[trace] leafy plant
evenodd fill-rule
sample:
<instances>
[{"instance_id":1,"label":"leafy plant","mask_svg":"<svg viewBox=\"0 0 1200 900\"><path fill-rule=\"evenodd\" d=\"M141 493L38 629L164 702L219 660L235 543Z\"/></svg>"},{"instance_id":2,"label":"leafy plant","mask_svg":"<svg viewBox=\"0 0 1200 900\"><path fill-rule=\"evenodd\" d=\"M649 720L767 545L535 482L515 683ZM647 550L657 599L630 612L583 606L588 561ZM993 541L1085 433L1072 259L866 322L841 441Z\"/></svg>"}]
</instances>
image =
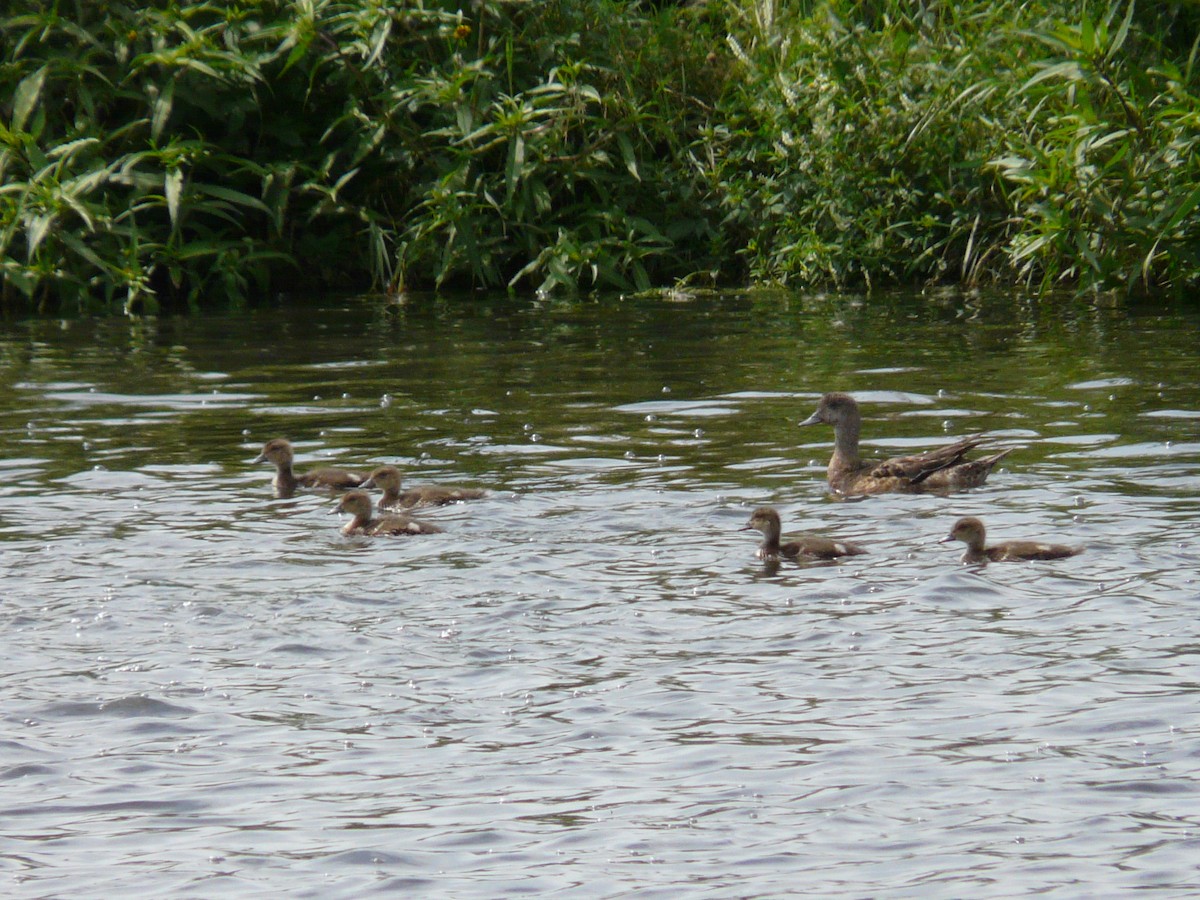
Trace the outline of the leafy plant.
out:
<instances>
[{"instance_id":1,"label":"leafy plant","mask_svg":"<svg viewBox=\"0 0 1200 900\"><path fill-rule=\"evenodd\" d=\"M838 0L720 0L683 4L629 0L483 0L467 8L449 0L236 0L155 0L12 0L0 16L0 298L31 304L118 304L133 312L165 303L247 302L276 289L512 288L556 292L590 288L641 289L674 281L759 281L841 287L950 280L968 284L1014 279L1095 289L1181 290L1198 277L1195 42L1200 16L1116 3L1097 16L1063 0L938 3Z\"/></svg>"},{"instance_id":2,"label":"leafy plant","mask_svg":"<svg viewBox=\"0 0 1200 900\"><path fill-rule=\"evenodd\" d=\"M1009 259L1022 277L1047 286L1065 281L1087 289L1176 290L1196 281L1198 261L1200 185L1200 101L1189 89L1194 76L1170 63L1148 67L1141 62L1156 50L1149 37L1133 35L1134 3L1114 3L1095 21L1085 13L1076 23L1033 34L1053 55L1036 62L1034 74L1012 92L1037 110L1028 127L1011 135L1006 152L991 162L1008 184L1007 198L1016 224L1008 249Z\"/></svg>"}]
</instances>

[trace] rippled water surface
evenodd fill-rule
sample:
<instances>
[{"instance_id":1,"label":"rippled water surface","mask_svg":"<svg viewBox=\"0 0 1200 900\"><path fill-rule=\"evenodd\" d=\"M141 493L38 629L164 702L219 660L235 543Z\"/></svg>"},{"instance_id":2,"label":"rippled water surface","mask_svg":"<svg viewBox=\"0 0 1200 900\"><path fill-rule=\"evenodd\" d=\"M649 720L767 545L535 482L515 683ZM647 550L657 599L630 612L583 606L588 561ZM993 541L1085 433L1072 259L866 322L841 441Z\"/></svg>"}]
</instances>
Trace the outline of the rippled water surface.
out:
<instances>
[{"instance_id":1,"label":"rippled water surface","mask_svg":"<svg viewBox=\"0 0 1200 900\"><path fill-rule=\"evenodd\" d=\"M506 896L549 892L565 896L962 896L1181 894L1200 890L1200 320L1195 309L1106 308L1005 298L819 298L766 294L556 303L501 299L397 304L368 299L191 318L9 321L0 326L0 562L4 568L0 615L0 883L6 896ZM948 497L892 495L839 503L823 487L832 431L797 427L823 390L851 390L863 404L868 454L906 453L979 431L1014 449L984 488ZM342 538L328 495L273 499L268 468L250 462L267 438L292 439L299 466L399 464L410 482L490 486L490 498L429 513L445 534L411 539ZM871 553L837 564L765 568L754 556L757 534L737 531L756 505L778 506L787 528L860 540ZM984 517L992 537L1048 538L1087 545L1084 555L1056 562L961 567L962 545L937 544L959 514Z\"/></svg>"}]
</instances>

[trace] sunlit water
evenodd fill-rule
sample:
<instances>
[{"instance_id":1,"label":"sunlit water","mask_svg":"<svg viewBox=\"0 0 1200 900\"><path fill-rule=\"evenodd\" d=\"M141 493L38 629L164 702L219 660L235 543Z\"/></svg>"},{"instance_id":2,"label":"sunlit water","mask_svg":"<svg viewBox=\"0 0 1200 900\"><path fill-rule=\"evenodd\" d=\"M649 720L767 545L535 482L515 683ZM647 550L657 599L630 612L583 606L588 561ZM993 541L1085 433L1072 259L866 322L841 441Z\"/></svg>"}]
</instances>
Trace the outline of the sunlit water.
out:
<instances>
[{"instance_id":1,"label":"sunlit water","mask_svg":"<svg viewBox=\"0 0 1200 900\"><path fill-rule=\"evenodd\" d=\"M0 884L7 896L452 896L683 896L1094 896L1200 888L1200 314L1001 299L817 298L767 294L557 303L479 299L403 306L372 300L167 320L8 321L0 332L1 564ZM868 453L905 453L980 431L1015 449L983 489L950 497L888 496L838 503L823 487L832 431L795 426L827 389L851 390L863 404ZM446 534L405 539L342 538L328 495L272 499L269 468L250 464L264 440L280 435L296 443L299 465L398 463L410 482L490 486L490 498L429 513ZM787 530L809 530L863 542L871 554L837 564L764 568L741 524L760 503L779 507ZM961 567L962 546L936 543L960 514L983 516L991 536L1085 543L1083 556L1055 562Z\"/></svg>"}]
</instances>

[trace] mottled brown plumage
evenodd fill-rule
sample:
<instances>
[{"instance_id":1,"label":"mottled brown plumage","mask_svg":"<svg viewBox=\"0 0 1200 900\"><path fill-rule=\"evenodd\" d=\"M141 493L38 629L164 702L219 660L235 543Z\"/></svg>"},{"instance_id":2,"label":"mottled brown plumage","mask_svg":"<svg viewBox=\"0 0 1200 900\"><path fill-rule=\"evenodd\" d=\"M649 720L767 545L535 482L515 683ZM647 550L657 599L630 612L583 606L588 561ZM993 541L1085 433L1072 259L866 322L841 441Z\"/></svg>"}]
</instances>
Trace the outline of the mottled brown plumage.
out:
<instances>
[{"instance_id":1,"label":"mottled brown plumage","mask_svg":"<svg viewBox=\"0 0 1200 900\"><path fill-rule=\"evenodd\" d=\"M828 484L833 492L844 495L863 495L890 492L915 493L942 493L982 485L997 462L1012 450L1008 449L976 460L965 460L966 453L984 442L984 438L975 436L920 454L878 461L862 460L859 455L861 416L856 400L844 393L828 393L822 397L815 412L799 425L828 424L835 428L835 447L827 471Z\"/></svg>"},{"instance_id":2,"label":"mottled brown plumage","mask_svg":"<svg viewBox=\"0 0 1200 900\"><path fill-rule=\"evenodd\" d=\"M808 535L795 537L785 543L781 543L781 521L778 512L770 507L762 507L755 510L747 523L741 530L759 530L765 537L756 554L762 559L799 558L830 560L843 556L862 554L868 552L860 546L849 542Z\"/></svg>"}]
</instances>

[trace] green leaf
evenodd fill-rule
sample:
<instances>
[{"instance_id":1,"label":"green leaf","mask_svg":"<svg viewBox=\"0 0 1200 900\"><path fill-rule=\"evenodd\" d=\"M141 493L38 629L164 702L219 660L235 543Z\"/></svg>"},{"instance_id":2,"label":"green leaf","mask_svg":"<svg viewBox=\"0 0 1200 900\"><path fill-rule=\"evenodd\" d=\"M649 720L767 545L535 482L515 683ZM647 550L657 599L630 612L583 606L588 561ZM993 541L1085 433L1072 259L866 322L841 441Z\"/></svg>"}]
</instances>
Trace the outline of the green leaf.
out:
<instances>
[{"instance_id":1,"label":"green leaf","mask_svg":"<svg viewBox=\"0 0 1200 900\"><path fill-rule=\"evenodd\" d=\"M511 202L524 169L525 157L525 143L523 134L518 134L510 141L506 172L506 195L509 202Z\"/></svg>"},{"instance_id":2,"label":"green leaf","mask_svg":"<svg viewBox=\"0 0 1200 900\"><path fill-rule=\"evenodd\" d=\"M1065 61L1046 66L1024 83L1020 90L1025 92L1040 82L1054 78L1063 78L1069 81L1085 81L1086 77L1083 69L1077 61Z\"/></svg>"},{"instance_id":3,"label":"green leaf","mask_svg":"<svg viewBox=\"0 0 1200 900\"><path fill-rule=\"evenodd\" d=\"M32 260L40 244L44 240L55 217L51 214L44 214L33 218L27 225L26 232L26 237L28 248L28 259Z\"/></svg>"},{"instance_id":4,"label":"green leaf","mask_svg":"<svg viewBox=\"0 0 1200 900\"><path fill-rule=\"evenodd\" d=\"M177 167L168 170L165 174L164 181L164 195L166 199L170 219L173 229L177 229L179 225L179 215L181 194L184 180L182 169Z\"/></svg>"},{"instance_id":5,"label":"green leaf","mask_svg":"<svg viewBox=\"0 0 1200 900\"><path fill-rule=\"evenodd\" d=\"M641 181L640 175L638 169L637 161L633 146L628 136L624 133L618 133L616 137L623 161L627 170L636 180Z\"/></svg>"},{"instance_id":6,"label":"green leaf","mask_svg":"<svg viewBox=\"0 0 1200 900\"><path fill-rule=\"evenodd\" d=\"M1128 34L1134 12L1135 5L1133 0L1129 0L1125 17L1119 27L1117 32L1113 37L1105 54L1105 59L1110 60L1121 48L1124 44Z\"/></svg>"},{"instance_id":7,"label":"green leaf","mask_svg":"<svg viewBox=\"0 0 1200 900\"><path fill-rule=\"evenodd\" d=\"M40 97L46 76L48 67L44 65L39 69L26 77L19 83L14 94L11 127L14 132L21 131L27 119Z\"/></svg>"},{"instance_id":8,"label":"green leaf","mask_svg":"<svg viewBox=\"0 0 1200 900\"><path fill-rule=\"evenodd\" d=\"M60 236L63 244L85 259L100 271L107 271L109 267L86 243L68 231L64 231Z\"/></svg>"},{"instance_id":9,"label":"green leaf","mask_svg":"<svg viewBox=\"0 0 1200 900\"><path fill-rule=\"evenodd\" d=\"M46 152L47 159L58 159L69 158L73 156L75 152L83 148L95 145L99 145L100 141L96 138L89 137L87 138L81 138L58 145Z\"/></svg>"},{"instance_id":10,"label":"green leaf","mask_svg":"<svg viewBox=\"0 0 1200 900\"><path fill-rule=\"evenodd\" d=\"M288 55L282 70L281 74L285 73L289 70L305 56L308 51L311 41L311 35L306 34L293 46Z\"/></svg>"},{"instance_id":11,"label":"green leaf","mask_svg":"<svg viewBox=\"0 0 1200 900\"><path fill-rule=\"evenodd\" d=\"M6 266L2 271L5 282L18 289L27 299L31 299L38 284L38 280L27 271L17 268L11 268Z\"/></svg>"},{"instance_id":12,"label":"green leaf","mask_svg":"<svg viewBox=\"0 0 1200 900\"><path fill-rule=\"evenodd\" d=\"M151 136L153 141L157 143L172 111L175 85L174 78L168 80L165 88L158 95L153 103L151 121Z\"/></svg>"},{"instance_id":13,"label":"green leaf","mask_svg":"<svg viewBox=\"0 0 1200 900\"><path fill-rule=\"evenodd\" d=\"M1192 191L1179 205L1174 211L1159 233L1159 239L1166 236L1168 232L1174 230L1200 203L1200 186L1196 186Z\"/></svg>"},{"instance_id":14,"label":"green leaf","mask_svg":"<svg viewBox=\"0 0 1200 900\"><path fill-rule=\"evenodd\" d=\"M1088 16L1084 15L1080 25L1080 48L1082 52L1089 56L1094 54L1096 47L1096 38L1093 24Z\"/></svg>"},{"instance_id":15,"label":"green leaf","mask_svg":"<svg viewBox=\"0 0 1200 900\"><path fill-rule=\"evenodd\" d=\"M196 183L192 187L196 192L201 193L239 205L253 208L263 212L268 212L266 205L260 200L243 192L217 185Z\"/></svg>"}]
</instances>

